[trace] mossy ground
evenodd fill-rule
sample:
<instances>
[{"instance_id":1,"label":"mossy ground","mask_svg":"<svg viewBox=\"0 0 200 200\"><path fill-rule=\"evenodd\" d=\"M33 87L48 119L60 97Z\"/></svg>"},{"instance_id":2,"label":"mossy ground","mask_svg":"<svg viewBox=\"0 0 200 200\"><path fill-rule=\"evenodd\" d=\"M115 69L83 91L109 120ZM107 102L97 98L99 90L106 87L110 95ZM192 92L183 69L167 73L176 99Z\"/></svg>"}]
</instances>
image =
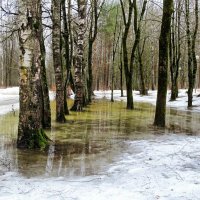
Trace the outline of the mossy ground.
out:
<instances>
[{"instance_id":1,"label":"mossy ground","mask_svg":"<svg viewBox=\"0 0 200 200\"><path fill-rule=\"evenodd\" d=\"M144 103L141 104L135 103L135 110L126 110L126 102L116 102L112 103L107 100L95 100L92 104L86 107L83 112L70 112L70 116L66 116L67 119L67 123L61 124L55 122L55 102L51 102L52 118L52 126L51 130L45 130L45 132L52 141L47 151L42 151L38 149L33 150L29 149L17 149L15 144L16 144L18 124L18 113L11 113L1 116L0 117L0 145L1 153L6 155L10 159L12 160L12 165L16 167L19 172L26 176L32 176L48 174L54 175L79 174L91 174L96 173L101 165L107 165L103 162L111 162L113 158L121 153L126 140L144 139L145 140L153 136L163 134L167 131L175 132L176 124L180 125L179 133L183 133L183 128L185 127L189 130L192 126L194 132L200 129L199 120L199 115L194 113L189 113L171 110L167 113L169 121L175 125L169 130L157 130L152 126L155 111L154 106ZM39 132L40 139L37 139L38 145L44 148L46 144L44 136L42 132ZM68 102L69 107L74 103L70 99Z\"/></svg>"},{"instance_id":2,"label":"mossy ground","mask_svg":"<svg viewBox=\"0 0 200 200\"><path fill-rule=\"evenodd\" d=\"M97 138L101 138L107 139L115 137L127 137L127 135L135 137L135 133L138 136L137 132L142 132L141 136L142 135L148 133L148 127L153 124L155 108L147 103L135 103L135 110L126 110L126 102L119 102L115 101L114 104L107 100L95 100L92 104L86 107L83 112L70 112L70 116L66 116L67 123L61 124L55 122L55 101L51 102L52 120L52 129L48 130L45 130L45 132L49 138L59 142L76 143L85 143L85 139ZM16 114L10 113L0 116L0 137L8 138L8 140L16 141L18 126L18 112L14 113ZM173 122L169 122L170 126L172 123L179 124L186 127L188 130L192 120L187 121L192 116L179 111L170 110L168 113L167 120ZM44 147L46 143L45 138L43 132L39 132L38 136L42 139L37 138L38 142L38 146ZM68 100L69 109L73 104L73 100ZM192 113L193 118L197 118L196 114Z\"/></svg>"}]
</instances>

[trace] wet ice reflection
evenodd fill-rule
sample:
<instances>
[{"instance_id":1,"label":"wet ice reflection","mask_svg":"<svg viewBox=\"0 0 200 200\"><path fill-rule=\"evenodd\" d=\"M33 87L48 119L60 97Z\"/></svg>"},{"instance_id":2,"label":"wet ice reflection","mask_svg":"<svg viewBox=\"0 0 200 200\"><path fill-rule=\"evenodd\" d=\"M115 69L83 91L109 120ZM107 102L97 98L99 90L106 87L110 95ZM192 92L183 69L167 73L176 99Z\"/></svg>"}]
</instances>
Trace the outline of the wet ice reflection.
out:
<instances>
[{"instance_id":1,"label":"wet ice reflection","mask_svg":"<svg viewBox=\"0 0 200 200\"><path fill-rule=\"evenodd\" d=\"M154 114L154 107L148 104L136 104L136 109L133 111L126 110L124 102L116 102L112 104L108 101L97 101L86 109L84 113L72 113L68 118L67 124L59 124L53 123L53 127L47 133L53 141L48 150L44 152L37 150L16 150L15 143L17 135L17 116L9 115L2 116L0 119L0 127L2 127L0 137L1 137L0 152L1 159L6 158L0 169L3 174L6 171L14 171L25 177L37 177L35 176L50 177L63 176L67 177L88 176L104 173L108 166L114 162L128 148L123 141L146 140L157 137L158 135L175 133L179 134L198 135L200 129L198 113L185 112L169 109L167 120L169 129L162 130L157 129L152 126ZM132 153L139 151L139 149L131 149ZM6 127L5 124L11 124Z\"/></svg>"}]
</instances>

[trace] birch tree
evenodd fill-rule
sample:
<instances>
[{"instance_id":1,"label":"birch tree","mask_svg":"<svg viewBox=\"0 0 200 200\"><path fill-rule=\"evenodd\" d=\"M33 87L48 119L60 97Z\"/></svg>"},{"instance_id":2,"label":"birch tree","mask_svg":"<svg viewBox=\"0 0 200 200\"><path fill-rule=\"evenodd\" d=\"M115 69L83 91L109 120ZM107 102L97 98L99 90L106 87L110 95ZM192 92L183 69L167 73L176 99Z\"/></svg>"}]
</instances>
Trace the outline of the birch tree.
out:
<instances>
[{"instance_id":1,"label":"birch tree","mask_svg":"<svg viewBox=\"0 0 200 200\"><path fill-rule=\"evenodd\" d=\"M40 7L41 1L39 0L29 1L31 0L19 0L19 22L18 20L19 28L20 62L20 91L19 93L20 97L19 101L20 103L19 118L18 133L17 146L20 148L43 148L48 145L48 141L47 137L44 132L42 126L42 101L41 78L41 61L40 38L40 21L38 20L40 17Z\"/></svg>"},{"instance_id":2,"label":"birch tree","mask_svg":"<svg viewBox=\"0 0 200 200\"><path fill-rule=\"evenodd\" d=\"M75 83L74 81L75 87L75 95L74 104L71 109L73 111L82 111L83 107L84 90L83 77L84 59L83 61L84 47L84 43L85 29L86 11L86 0L77 0L78 6L78 31L77 29L78 35L78 39L76 49L77 54L75 57Z\"/></svg>"},{"instance_id":3,"label":"birch tree","mask_svg":"<svg viewBox=\"0 0 200 200\"><path fill-rule=\"evenodd\" d=\"M182 0L175 1L176 11L173 12L171 29L170 48L170 64L171 82L171 101L175 101L178 96L178 79L180 63L181 55L181 23L182 5Z\"/></svg>"},{"instance_id":4,"label":"birch tree","mask_svg":"<svg viewBox=\"0 0 200 200\"><path fill-rule=\"evenodd\" d=\"M52 0L52 21L53 25L52 30L52 42L53 58L53 62L55 75L56 91L56 121L62 123L66 122L64 110L64 87L63 72L61 60L61 0Z\"/></svg>"}]
</instances>

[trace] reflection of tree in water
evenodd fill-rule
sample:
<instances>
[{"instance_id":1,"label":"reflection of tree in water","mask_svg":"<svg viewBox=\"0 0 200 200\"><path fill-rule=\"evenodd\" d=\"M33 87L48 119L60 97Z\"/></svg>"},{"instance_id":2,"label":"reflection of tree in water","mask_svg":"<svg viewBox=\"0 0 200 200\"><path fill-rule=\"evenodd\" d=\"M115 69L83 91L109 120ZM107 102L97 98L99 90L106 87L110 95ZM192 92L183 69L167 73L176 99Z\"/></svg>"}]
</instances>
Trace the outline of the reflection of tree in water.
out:
<instances>
[{"instance_id":1,"label":"reflection of tree in water","mask_svg":"<svg viewBox=\"0 0 200 200\"><path fill-rule=\"evenodd\" d=\"M174 109L169 109L169 113L168 116L169 120L170 128L174 133L181 133L191 135L195 135L199 133L199 129L200 127L198 122L200 117L199 117L198 113L191 112L190 110L184 111L182 111Z\"/></svg>"},{"instance_id":2,"label":"reflection of tree in water","mask_svg":"<svg viewBox=\"0 0 200 200\"><path fill-rule=\"evenodd\" d=\"M17 125L16 121L17 117L13 116L13 114L6 114L8 115L1 116L0 119L0 139L1 143L0 144L0 174L9 171L16 171L16 165L17 165L15 157L16 157L16 150L15 145L16 147L16 142L15 138L17 131Z\"/></svg>"},{"instance_id":3,"label":"reflection of tree in water","mask_svg":"<svg viewBox=\"0 0 200 200\"><path fill-rule=\"evenodd\" d=\"M39 150L33 150L35 151L27 150L19 150L18 149L16 158L17 162L17 167L19 174L20 174L26 177L39 176L44 175L45 171L45 167L47 158L47 153Z\"/></svg>"},{"instance_id":4,"label":"reflection of tree in water","mask_svg":"<svg viewBox=\"0 0 200 200\"><path fill-rule=\"evenodd\" d=\"M89 112L85 111L79 116L79 114L75 114L76 119L72 116L67 125L60 124L56 124L50 132L51 138L53 142L45 152L38 150L15 150L15 140L10 139L14 133L9 129L5 131L11 131L9 136L0 135L0 139L2 142L0 145L0 153L4 152L5 157L11 160L11 170L17 171L22 175L27 177L42 176L46 177L57 176L65 176L69 177L74 176L82 176L103 173L105 167L112 163L115 158L121 154L125 148L124 143L125 140L147 138L148 135L156 132L154 129L149 127L153 122L153 107L145 104L136 104L135 110L131 111L126 111L124 103L116 102L112 105L108 102L98 103L88 108ZM198 123L199 119L198 115L190 112L182 112L169 110L168 115L170 123L178 124L182 127L178 133L183 133L187 126L194 132L198 133L199 125ZM160 134L161 130L158 130L158 134ZM191 128L196 124L196 126Z\"/></svg>"}]
</instances>

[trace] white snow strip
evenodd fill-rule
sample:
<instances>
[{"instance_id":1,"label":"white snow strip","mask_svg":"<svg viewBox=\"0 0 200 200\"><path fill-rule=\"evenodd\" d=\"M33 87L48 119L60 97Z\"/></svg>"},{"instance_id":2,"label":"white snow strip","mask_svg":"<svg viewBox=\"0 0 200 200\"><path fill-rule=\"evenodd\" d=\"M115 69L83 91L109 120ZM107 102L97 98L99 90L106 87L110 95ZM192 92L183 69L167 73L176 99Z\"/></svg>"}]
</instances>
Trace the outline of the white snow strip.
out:
<instances>
[{"instance_id":1,"label":"white snow strip","mask_svg":"<svg viewBox=\"0 0 200 200\"><path fill-rule=\"evenodd\" d=\"M14 106L14 109L19 109L19 88L17 87L12 87L14 88L0 89L0 115L4 114L8 112L11 112ZM185 89L181 89L180 91L179 89L179 96L176 101L170 101L170 91L168 91L167 100L167 106L181 110L188 110L187 107L187 93ZM148 91L148 96L141 96L138 91L134 91L133 94L133 98L135 102L143 102L150 103L154 105L156 105L156 99L157 91L150 91L152 90ZM197 96L200 94L200 89L196 89L198 90L194 90L193 101L193 103L194 107L190 109L190 111L199 112L200 112L200 97ZM94 91L96 100L97 99L103 99L101 98L111 99L111 91ZM114 100L121 101L126 101L126 96L122 97L120 96L121 94L120 90L115 90L114 93ZM55 92L51 91L50 91L49 95L51 100L55 99ZM126 91L124 91L124 95L126 95ZM72 95L73 99L74 95Z\"/></svg>"},{"instance_id":2,"label":"white snow strip","mask_svg":"<svg viewBox=\"0 0 200 200\"><path fill-rule=\"evenodd\" d=\"M183 89L180 89L179 92L178 96L179 96L176 101L170 101L170 95L171 91L168 91L167 94L167 107L171 107L180 110L188 110L187 105L187 101L188 99L187 94L187 90ZM154 105L156 105L157 91L155 90L156 91L149 90L147 96L144 96L140 95L139 91L134 91L133 94L133 100L136 102L143 102L150 103ZM200 97L197 96L200 94L200 89L195 89L193 95L193 107L189 111L200 112ZM100 99L104 98L109 99L111 99L111 91L95 91L95 98ZM124 97L121 97L121 91L119 90L115 90L114 93L114 100L119 101L126 101L126 91L124 91Z\"/></svg>"},{"instance_id":3,"label":"white snow strip","mask_svg":"<svg viewBox=\"0 0 200 200\"><path fill-rule=\"evenodd\" d=\"M0 89L0 115L1 115L18 110L19 108L19 87L11 87L13 88ZM56 99L55 98L55 93L52 91L49 92L50 100Z\"/></svg>"}]
</instances>

